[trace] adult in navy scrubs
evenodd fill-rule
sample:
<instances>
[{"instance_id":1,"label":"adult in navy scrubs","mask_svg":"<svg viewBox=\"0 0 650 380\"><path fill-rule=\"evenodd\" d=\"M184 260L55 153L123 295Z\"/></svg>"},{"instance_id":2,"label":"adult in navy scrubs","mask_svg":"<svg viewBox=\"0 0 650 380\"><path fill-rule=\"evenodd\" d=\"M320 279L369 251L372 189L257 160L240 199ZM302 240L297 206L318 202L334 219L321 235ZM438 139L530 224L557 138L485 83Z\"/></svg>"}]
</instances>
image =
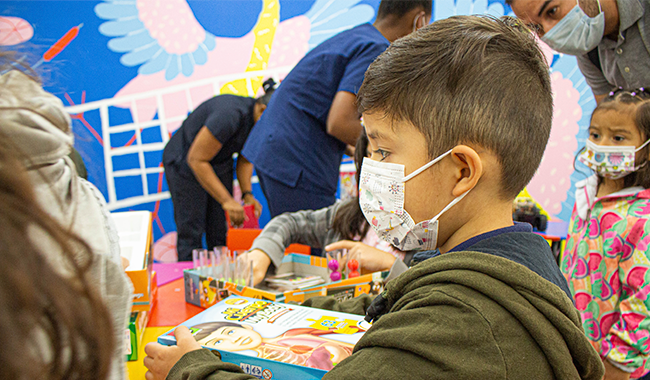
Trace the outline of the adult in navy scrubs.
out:
<instances>
[{"instance_id":1,"label":"adult in navy scrubs","mask_svg":"<svg viewBox=\"0 0 650 380\"><path fill-rule=\"evenodd\" d=\"M408 1L384 0L380 3L375 24L364 24L343 32L322 43L307 54L281 83L262 118L253 129L241 153L254 165L272 217L285 212L293 212L305 209L319 209L334 204L338 183L340 162L346 147L352 148L361 131L360 118L355 104L356 94L363 81L365 71L375 58L387 48L390 42L404 36L429 23L433 1L418 0Z\"/></svg>"},{"instance_id":2,"label":"adult in navy scrubs","mask_svg":"<svg viewBox=\"0 0 650 380\"><path fill-rule=\"evenodd\" d=\"M226 244L227 225L224 210L228 212L232 223L236 226L244 221L244 207L232 197L234 154L240 152L251 130L266 108L274 89L274 80L269 80L264 83L265 95L257 99L231 95L220 95L205 101L189 115L180 128L172 137L164 149L163 162L172 199L178 236L177 247L179 261L187 261L192 259L192 249L202 248L202 237L205 232L208 247L221 246ZM252 195L251 178L254 166L240 154L237 160L237 176L245 204L254 204L257 216L261 211L261 205Z\"/></svg>"}]
</instances>

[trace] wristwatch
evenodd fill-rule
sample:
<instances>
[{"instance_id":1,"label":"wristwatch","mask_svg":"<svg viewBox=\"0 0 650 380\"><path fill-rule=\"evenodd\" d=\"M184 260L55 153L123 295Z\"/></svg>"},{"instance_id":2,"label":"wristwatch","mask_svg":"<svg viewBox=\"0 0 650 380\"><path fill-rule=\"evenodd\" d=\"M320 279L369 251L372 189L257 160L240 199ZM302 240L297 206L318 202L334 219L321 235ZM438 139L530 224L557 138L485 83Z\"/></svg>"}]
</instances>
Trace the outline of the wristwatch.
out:
<instances>
[{"instance_id":1,"label":"wristwatch","mask_svg":"<svg viewBox=\"0 0 650 380\"><path fill-rule=\"evenodd\" d=\"M249 195L253 195L254 194L250 191L243 191L241 196L242 198L242 200L245 196L251 194Z\"/></svg>"}]
</instances>

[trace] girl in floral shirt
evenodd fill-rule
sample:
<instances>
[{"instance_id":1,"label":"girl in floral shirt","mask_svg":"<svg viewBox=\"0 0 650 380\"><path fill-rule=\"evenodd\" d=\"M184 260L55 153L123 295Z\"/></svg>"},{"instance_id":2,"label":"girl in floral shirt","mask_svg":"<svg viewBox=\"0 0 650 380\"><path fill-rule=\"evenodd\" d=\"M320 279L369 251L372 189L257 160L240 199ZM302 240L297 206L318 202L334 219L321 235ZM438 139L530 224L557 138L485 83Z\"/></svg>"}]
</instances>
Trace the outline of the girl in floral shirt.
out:
<instances>
[{"instance_id":1,"label":"girl in floral shirt","mask_svg":"<svg viewBox=\"0 0 650 380\"><path fill-rule=\"evenodd\" d=\"M650 94L643 89L630 92L619 90L613 92L593 111L587 144L577 158L594 171L594 175L576 184L576 202L570 222L567 245L561 263L561 269L567 279L577 307L581 314L585 333L601 356L606 368L605 379L641 378L650 368L650 269L650 166L648 162L650 155L648 144L650 136Z\"/></svg>"}]
</instances>

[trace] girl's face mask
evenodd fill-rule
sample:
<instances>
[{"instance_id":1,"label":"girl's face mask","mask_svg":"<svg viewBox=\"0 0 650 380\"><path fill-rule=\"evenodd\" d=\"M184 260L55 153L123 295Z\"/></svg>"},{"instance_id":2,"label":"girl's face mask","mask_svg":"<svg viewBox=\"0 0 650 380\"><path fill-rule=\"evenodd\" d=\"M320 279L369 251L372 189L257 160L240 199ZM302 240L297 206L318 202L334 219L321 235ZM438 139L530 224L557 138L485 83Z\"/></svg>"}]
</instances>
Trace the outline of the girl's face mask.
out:
<instances>
[{"instance_id":1,"label":"girl's face mask","mask_svg":"<svg viewBox=\"0 0 650 380\"><path fill-rule=\"evenodd\" d=\"M647 162L640 165L635 165L635 156L637 152L645 147L650 141L650 139L638 148L631 146L604 146L598 145L587 139L585 148L578 157L578 160L590 168L600 176L612 179L620 179L644 166Z\"/></svg>"},{"instance_id":2,"label":"girl's face mask","mask_svg":"<svg viewBox=\"0 0 650 380\"><path fill-rule=\"evenodd\" d=\"M453 200L437 215L431 219L416 224L412 218L404 208L404 183L413 178L439 161L452 152L450 150L416 170L408 176L404 176L405 165L374 161L368 158L364 158L361 170L359 189L359 200L361 209L365 217L379 237L403 251L418 250L431 250L437 247L438 228L440 216L467 195L468 191Z\"/></svg>"}]
</instances>

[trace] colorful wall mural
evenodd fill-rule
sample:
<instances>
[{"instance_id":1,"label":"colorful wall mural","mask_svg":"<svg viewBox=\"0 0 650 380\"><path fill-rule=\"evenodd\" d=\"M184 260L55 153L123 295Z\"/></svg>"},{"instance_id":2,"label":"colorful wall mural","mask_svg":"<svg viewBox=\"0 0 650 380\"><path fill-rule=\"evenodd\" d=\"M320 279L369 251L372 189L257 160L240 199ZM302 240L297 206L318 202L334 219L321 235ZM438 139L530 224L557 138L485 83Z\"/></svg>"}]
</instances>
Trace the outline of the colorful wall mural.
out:
<instances>
[{"instance_id":1,"label":"colorful wall mural","mask_svg":"<svg viewBox=\"0 0 650 380\"><path fill-rule=\"evenodd\" d=\"M272 77L279 81L314 46L337 33L362 23L374 21L379 0L131 0L76 1L4 1L0 14L0 45L2 49L18 51L25 62L33 66L42 77L46 89L61 98L72 116L77 148L88 166L89 178L105 196L112 210L149 210L153 212L157 256L161 258L172 256L175 229L172 207L161 162L163 146L193 108L216 94L225 93L256 96L265 77ZM596 103L577 66L575 58L557 53L544 45L544 51L550 66L556 108L551 139L539 171L528 187L530 194L555 218L568 220L573 204L574 183L585 176L573 169L574 155L584 144L589 116ZM434 0L433 20L464 14L511 14L510 8L501 0ZM253 190L257 198L264 198L257 185ZM266 212L260 221L264 224L268 219Z\"/></svg>"}]
</instances>

